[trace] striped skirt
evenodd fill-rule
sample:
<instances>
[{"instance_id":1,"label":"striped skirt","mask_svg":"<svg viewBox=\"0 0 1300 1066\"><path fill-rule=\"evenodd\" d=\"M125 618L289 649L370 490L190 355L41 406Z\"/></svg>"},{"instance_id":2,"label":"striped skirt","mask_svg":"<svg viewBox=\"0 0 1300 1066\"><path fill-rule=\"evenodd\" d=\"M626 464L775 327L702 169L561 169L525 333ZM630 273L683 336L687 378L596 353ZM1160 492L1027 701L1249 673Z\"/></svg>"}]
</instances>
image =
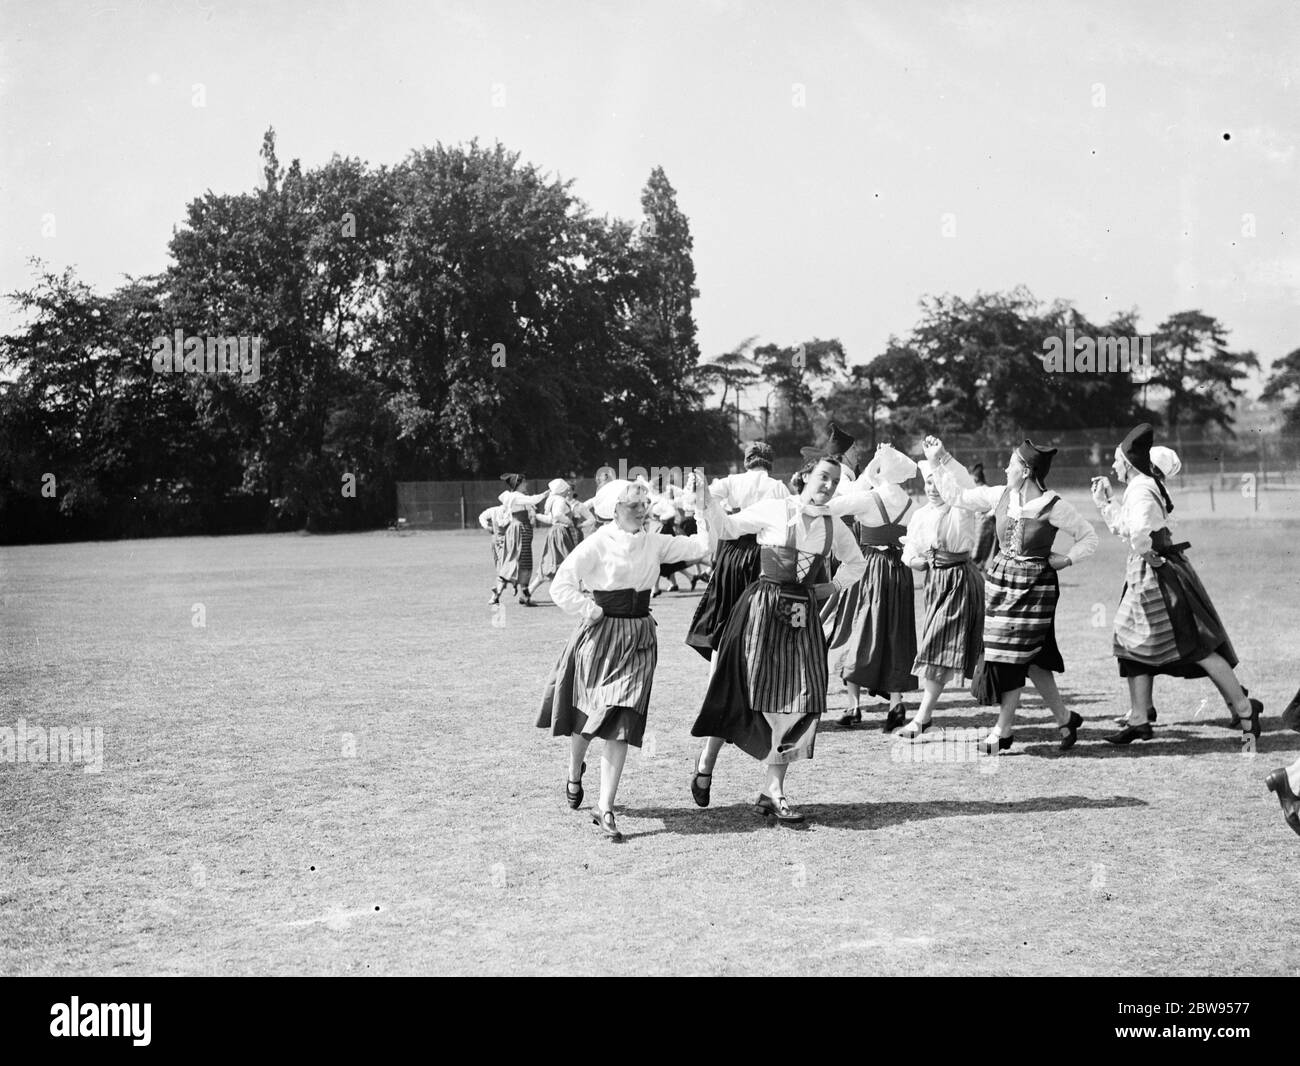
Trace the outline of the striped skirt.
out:
<instances>
[{"instance_id":1,"label":"striped skirt","mask_svg":"<svg viewBox=\"0 0 1300 1066\"><path fill-rule=\"evenodd\" d=\"M842 591L833 613L826 621L825 630L828 646L828 668L830 673L867 690L871 695L886 698L893 692L913 691L919 687L912 670L917 651L915 624L914 587L912 570L901 562L901 551L882 551L873 547L863 548L867 567L861 579Z\"/></svg>"},{"instance_id":2,"label":"striped skirt","mask_svg":"<svg viewBox=\"0 0 1300 1066\"><path fill-rule=\"evenodd\" d=\"M559 567L567 556L580 542L580 534L576 527L556 524L550 527L541 553L540 572L548 579L553 578Z\"/></svg>"},{"instance_id":3,"label":"striped skirt","mask_svg":"<svg viewBox=\"0 0 1300 1066\"><path fill-rule=\"evenodd\" d=\"M1164 566L1152 567L1142 555L1130 554L1126 570L1126 581L1115 617L1113 645L1121 676L1164 674L1188 678L1207 676L1197 662L1216 652L1234 667L1239 662L1225 629L1197 573L1181 551L1164 556Z\"/></svg>"},{"instance_id":4,"label":"striped skirt","mask_svg":"<svg viewBox=\"0 0 1300 1066\"><path fill-rule=\"evenodd\" d=\"M717 652L718 663L692 731L696 737L721 736L764 764L787 763L813 756L817 723L826 708L827 663L825 641L811 589L803 588L784 592L776 583L760 580L750 586L736 605L724 629Z\"/></svg>"},{"instance_id":5,"label":"striped skirt","mask_svg":"<svg viewBox=\"0 0 1300 1066\"><path fill-rule=\"evenodd\" d=\"M750 585L758 580L760 573L760 549L753 534L730 540L720 541L715 552L711 576L693 617L685 642L707 659L719 645L724 630L735 606Z\"/></svg>"},{"instance_id":6,"label":"striped skirt","mask_svg":"<svg viewBox=\"0 0 1300 1066\"><path fill-rule=\"evenodd\" d=\"M567 642L549 678L536 726L551 729L554 736L570 736L576 733L588 739L622 741L639 748L642 744L657 657L656 625L651 615L633 618L604 616L591 626L580 625Z\"/></svg>"},{"instance_id":7,"label":"striped skirt","mask_svg":"<svg viewBox=\"0 0 1300 1066\"><path fill-rule=\"evenodd\" d=\"M972 677L983 648L985 601L984 580L977 565L968 560L949 567L931 566L927 573L924 595L924 614L920 647L912 669L927 679L940 680L950 670L968 679Z\"/></svg>"},{"instance_id":8,"label":"striped skirt","mask_svg":"<svg viewBox=\"0 0 1300 1066\"><path fill-rule=\"evenodd\" d=\"M533 569L533 528L527 519L514 518L506 528L503 553L498 568L498 577L507 582L525 586L530 582Z\"/></svg>"},{"instance_id":9,"label":"striped skirt","mask_svg":"<svg viewBox=\"0 0 1300 1066\"><path fill-rule=\"evenodd\" d=\"M1025 687L1028 666L1033 665L1055 672L1064 671L1064 664L1054 636L1054 617L1059 595L1058 576L1045 559L1015 560L1000 552L986 571L986 598L983 659L976 672L971 694L982 704L998 703L1004 694Z\"/></svg>"}]
</instances>

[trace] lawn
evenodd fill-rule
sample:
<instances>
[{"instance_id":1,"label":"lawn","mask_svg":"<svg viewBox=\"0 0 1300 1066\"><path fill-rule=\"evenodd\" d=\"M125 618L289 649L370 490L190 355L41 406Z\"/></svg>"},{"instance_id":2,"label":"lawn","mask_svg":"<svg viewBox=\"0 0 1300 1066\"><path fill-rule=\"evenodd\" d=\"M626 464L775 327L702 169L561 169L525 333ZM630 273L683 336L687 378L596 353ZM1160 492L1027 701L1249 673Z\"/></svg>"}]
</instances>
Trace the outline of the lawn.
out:
<instances>
[{"instance_id":1,"label":"lawn","mask_svg":"<svg viewBox=\"0 0 1300 1066\"><path fill-rule=\"evenodd\" d=\"M825 726L812 761L792 769L787 792L813 823L806 832L766 827L749 808L760 780L758 765L731 747L721 755L709 810L696 809L687 790L697 741L688 734L704 688L707 664L681 642L699 593L656 599L660 657L645 749L630 756L618 803L624 844L607 844L588 817L600 775L593 759L582 812L564 804L565 744L532 725L547 674L572 625L555 607L491 609L488 537L478 532L201 538L10 548L0 553L1 727L102 727L103 772L64 762L0 762L0 973L9 974L1300 974L1300 935L1292 918L1300 881L1300 840L1287 829L1263 776L1300 752L1300 735L1281 730L1276 717L1299 685L1296 520L1194 509L1179 528L1242 656L1241 679L1267 703L1259 750L1245 753L1210 682L1157 681L1157 740L1120 750L1100 740L1125 702L1110 650L1109 623L1122 578L1124 547L1108 535L1093 560L1064 572L1057 631L1067 664L1061 689L1087 721L1074 752L1059 756L1050 717L1035 696L1025 701L1012 753L999 759L923 760L877 731L878 714L854 732ZM953 729L991 726L994 716L954 689L941 704L937 724ZM833 719L846 702L839 690L829 698Z\"/></svg>"}]
</instances>

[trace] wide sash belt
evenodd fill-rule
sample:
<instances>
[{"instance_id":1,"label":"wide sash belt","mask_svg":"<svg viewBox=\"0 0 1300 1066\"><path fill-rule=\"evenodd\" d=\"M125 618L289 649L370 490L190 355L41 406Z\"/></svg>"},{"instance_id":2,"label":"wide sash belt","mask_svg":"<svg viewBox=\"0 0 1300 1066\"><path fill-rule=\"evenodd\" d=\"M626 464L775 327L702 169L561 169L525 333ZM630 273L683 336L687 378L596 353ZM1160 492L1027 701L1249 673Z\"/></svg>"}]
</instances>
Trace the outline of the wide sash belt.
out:
<instances>
[{"instance_id":1,"label":"wide sash belt","mask_svg":"<svg viewBox=\"0 0 1300 1066\"><path fill-rule=\"evenodd\" d=\"M648 617L651 595L651 590L639 590L625 588L614 590L592 590L592 596L606 617Z\"/></svg>"},{"instance_id":2,"label":"wide sash belt","mask_svg":"<svg viewBox=\"0 0 1300 1066\"><path fill-rule=\"evenodd\" d=\"M933 549L929 554L932 566L939 569L946 569L958 566L970 560L970 552L952 552L941 549Z\"/></svg>"}]
</instances>

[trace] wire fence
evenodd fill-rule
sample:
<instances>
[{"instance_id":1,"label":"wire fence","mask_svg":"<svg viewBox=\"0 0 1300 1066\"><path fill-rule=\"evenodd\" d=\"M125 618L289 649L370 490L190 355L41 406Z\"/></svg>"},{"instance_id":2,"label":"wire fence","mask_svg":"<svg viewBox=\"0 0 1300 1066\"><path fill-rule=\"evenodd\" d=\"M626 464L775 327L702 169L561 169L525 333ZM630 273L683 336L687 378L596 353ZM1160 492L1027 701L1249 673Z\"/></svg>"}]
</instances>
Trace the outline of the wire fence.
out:
<instances>
[{"instance_id":1,"label":"wire fence","mask_svg":"<svg viewBox=\"0 0 1300 1066\"><path fill-rule=\"evenodd\" d=\"M1168 484L1183 515L1231 517L1300 517L1300 437L1253 433L1227 440L1196 439L1167 442L1178 452L1183 468ZM1000 484L1010 451L1026 436L1059 449L1052 466L1050 486L1072 499L1085 499L1091 478L1109 474L1114 447L1127 430L1102 429L1062 432L1041 431L1022 434L1016 439L1001 440L990 435L953 435L944 439L950 451L967 466L982 461L989 484ZM426 529L476 529L480 512L496 505L504 487L500 481L458 480L397 483L397 517L404 526ZM798 455L775 458L772 475L785 481L804 463ZM700 463L709 479L741 470L739 460L731 463ZM589 499L596 491L593 477L567 477L581 499ZM919 442L895 442L910 454L920 455ZM548 475L528 482L530 492L544 490ZM905 487L917 494L923 490L919 479ZM625 471L634 468L630 460L624 463Z\"/></svg>"}]
</instances>

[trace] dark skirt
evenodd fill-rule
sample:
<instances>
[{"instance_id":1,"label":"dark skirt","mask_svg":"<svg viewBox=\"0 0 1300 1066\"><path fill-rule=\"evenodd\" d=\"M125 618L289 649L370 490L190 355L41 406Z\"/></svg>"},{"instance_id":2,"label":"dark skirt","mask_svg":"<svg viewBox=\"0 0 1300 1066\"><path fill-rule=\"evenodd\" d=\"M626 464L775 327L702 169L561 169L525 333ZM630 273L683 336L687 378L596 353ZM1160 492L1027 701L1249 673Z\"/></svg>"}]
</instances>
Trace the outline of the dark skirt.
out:
<instances>
[{"instance_id":1,"label":"dark skirt","mask_svg":"<svg viewBox=\"0 0 1300 1066\"><path fill-rule=\"evenodd\" d=\"M591 626L580 625L567 642L548 680L536 726L551 729L554 736L570 736L576 733L586 738L623 741L636 748L642 746L657 655L657 639L654 619L648 615L634 618L604 616Z\"/></svg>"},{"instance_id":2,"label":"dark skirt","mask_svg":"<svg viewBox=\"0 0 1300 1066\"><path fill-rule=\"evenodd\" d=\"M567 556L577 545L581 539L579 531L573 526L557 525L550 526L541 554L540 569L545 578L553 578L559 567Z\"/></svg>"},{"instance_id":3,"label":"dark skirt","mask_svg":"<svg viewBox=\"0 0 1300 1066\"><path fill-rule=\"evenodd\" d=\"M504 543L504 550L498 570L498 577L505 582L525 586L530 582L533 569L533 527L527 518L513 517L506 529Z\"/></svg>"},{"instance_id":4,"label":"dark skirt","mask_svg":"<svg viewBox=\"0 0 1300 1066\"><path fill-rule=\"evenodd\" d=\"M984 626L984 654L973 679L972 694L979 704L999 704L1003 695L1025 686L1030 665L1061 673L1065 667L1054 634L1054 617L1059 595L1058 576L1045 559L1016 560L999 553L986 573L986 602Z\"/></svg>"},{"instance_id":5,"label":"dark skirt","mask_svg":"<svg viewBox=\"0 0 1300 1066\"><path fill-rule=\"evenodd\" d=\"M1162 674L1186 678L1208 676L1198 662L1217 652L1234 669L1239 661L1216 609L1192 565L1180 551L1164 556L1164 566L1152 567L1141 555L1131 555L1116 617L1113 648L1122 677Z\"/></svg>"},{"instance_id":6,"label":"dark skirt","mask_svg":"<svg viewBox=\"0 0 1300 1066\"><path fill-rule=\"evenodd\" d=\"M828 666L830 673L865 689L873 696L888 698L891 693L917 690L918 683L912 669L917 653L915 625L914 584L911 569L901 562L901 552L863 548L867 567L861 579L842 591L826 630L828 643Z\"/></svg>"},{"instance_id":7,"label":"dark skirt","mask_svg":"<svg viewBox=\"0 0 1300 1066\"><path fill-rule=\"evenodd\" d=\"M748 587L758 580L760 572L760 550L754 535L747 535L736 539L720 541L715 552L710 579L693 617L685 642L707 659L719 645L722 635L735 606Z\"/></svg>"},{"instance_id":8,"label":"dark skirt","mask_svg":"<svg viewBox=\"0 0 1300 1066\"><path fill-rule=\"evenodd\" d=\"M967 679L972 678L983 648L983 627L985 607L984 579L977 565L969 560L950 567L931 567L927 572L924 596L924 616L919 650L912 669L923 677L936 679L948 671L958 672Z\"/></svg>"},{"instance_id":9,"label":"dark skirt","mask_svg":"<svg viewBox=\"0 0 1300 1066\"><path fill-rule=\"evenodd\" d=\"M825 639L818 619L816 600L809 588L783 592L781 586L760 579L748 587L735 606L724 629L717 652L718 663L692 731L695 737L721 736L764 764L786 763L813 756L817 724L826 707L827 665Z\"/></svg>"}]
</instances>

